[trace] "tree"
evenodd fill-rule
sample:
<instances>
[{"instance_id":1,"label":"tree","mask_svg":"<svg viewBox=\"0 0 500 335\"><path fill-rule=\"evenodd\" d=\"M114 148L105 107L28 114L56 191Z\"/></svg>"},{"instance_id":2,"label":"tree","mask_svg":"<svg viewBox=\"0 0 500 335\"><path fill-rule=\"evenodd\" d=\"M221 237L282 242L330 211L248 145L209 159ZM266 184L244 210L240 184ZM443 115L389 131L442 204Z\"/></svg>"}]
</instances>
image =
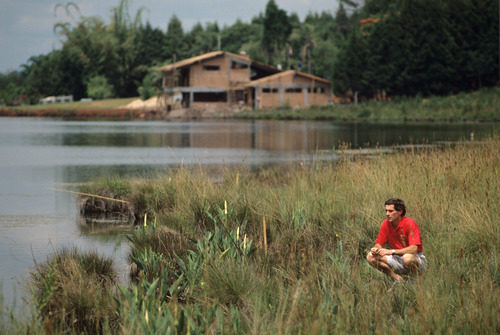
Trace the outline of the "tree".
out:
<instances>
[{"instance_id":1,"label":"tree","mask_svg":"<svg viewBox=\"0 0 500 335\"><path fill-rule=\"evenodd\" d=\"M259 29L255 30L250 24L243 23L240 19L237 19L235 23L229 27L225 27L221 32L221 39L222 49L230 52L237 53L241 51L243 45L251 40L252 36L259 33Z\"/></svg>"},{"instance_id":2,"label":"tree","mask_svg":"<svg viewBox=\"0 0 500 335\"><path fill-rule=\"evenodd\" d=\"M347 36L351 33L352 29L352 27L343 3L341 2L337 10L335 18L334 30L336 35L343 39L347 38Z\"/></svg>"},{"instance_id":3,"label":"tree","mask_svg":"<svg viewBox=\"0 0 500 335\"><path fill-rule=\"evenodd\" d=\"M181 22L175 14L171 18L168 24L166 35L165 48L165 54L168 59L174 61L179 60L185 57L186 51L186 47L184 37L184 33Z\"/></svg>"},{"instance_id":4,"label":"tree","mask_svg":"<svg viewBox=\"0 0 500 335\"><path fill-rule=\"evenodd\" d=\"M114 95L113 88L108 82L104 76L93 76L89 81L87 87L87 92L89 97L96 99L103 99L112 97Z\"/></svg>"},{"instance_id":5,"label":"tree","mask_svg":"<svg viewBox=\"0 0 500 335\"><path fill-rule=\"evenodd\" d=\"M22 85L23 83L22 73L16 71L12 71L6 74L0 73L0 105L13 105L23 100L22 97L26 94Z\"/></svg>"},{"instance_id":6,"label":"tree","mask_svg":"<svg viewBox=\"0 0 500 335\"><path fill-rule=\"evenodd\" d=\"M165 52L164 44L165 40L165 35L162 30L157 28L153 28L149 22L147 22L146 25L141 26L138 30L136 37L136 46L138 50L138 57L141 61L141 63L147 66L151 66L161 64L167 59Z\"/></svg>"},{"instance_id":7,"label":"tree","mask_svg":"<svg viewBox=\"0 0 500 335\"><path fill-rule=\"evenodd\" d=\"M273 63L279 59L279 54L282 50L291 32L291 26L288 20L287 13L283 10L278 8L274 0L270 0L267 4L263 20L263 29L262 44L267 54L267 63Z\"/></svg>"},{"instance_id":8,"label":"tree","mask_svg":"<svg viewBox=\"0 0 500 335\"><path fill-rule=\"evenodd\" d=\"M339 52L334 66L333 83L334 91L339 93L344 94L350 91L354 93L358 92L362 95L368 95L370 90L365 75L365 65L368 57L368 49L366 45L366 40L361 35L359 31L354 31L350 37L347 46Z\"/></svg>"},{"instance_id":9,"label":"tree","mask_svg":"<svg viewBox=\"0 0 500 335\"><path fill-rule=\"evenodd\" d=\"M142 84L138 89L138 92L142 99L145 100L157 95L161 92L162 73L156 70L152 69L148 73L143 79Z\"/></svg>"}]
</instances>

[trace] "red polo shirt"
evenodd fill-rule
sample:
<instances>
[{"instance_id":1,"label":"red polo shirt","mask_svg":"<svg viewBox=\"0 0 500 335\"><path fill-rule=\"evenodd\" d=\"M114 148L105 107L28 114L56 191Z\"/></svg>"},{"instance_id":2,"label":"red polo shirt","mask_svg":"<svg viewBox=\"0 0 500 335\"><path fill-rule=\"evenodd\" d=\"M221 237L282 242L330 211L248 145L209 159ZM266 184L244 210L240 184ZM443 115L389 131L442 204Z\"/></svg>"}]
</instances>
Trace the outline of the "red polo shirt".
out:
<instances>
[{"instance_id":1,"label":"red polo shirt","mask_svg":"<svg viewBox=\"0 0 500 335\"><path fill-rule=\"evenodd\" d=\"M399 249L407 247L411 245L417 245L417 252L422 252L423 250L422 244L420 236L420 230L416 223L413 219L406 217L402 217L397 227L395 229L393 226L388 220L384 220L380 228L379 233L377 237L376 242L382 246L388 242L392 249Z\"/></svg>"}]
</instances>

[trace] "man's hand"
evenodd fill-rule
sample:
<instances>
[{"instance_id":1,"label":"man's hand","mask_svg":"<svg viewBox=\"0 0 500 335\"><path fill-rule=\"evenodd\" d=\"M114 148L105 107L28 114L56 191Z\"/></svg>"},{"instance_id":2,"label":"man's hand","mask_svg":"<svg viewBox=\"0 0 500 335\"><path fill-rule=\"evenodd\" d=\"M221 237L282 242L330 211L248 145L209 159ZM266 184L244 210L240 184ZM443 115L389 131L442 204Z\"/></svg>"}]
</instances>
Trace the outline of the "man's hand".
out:
<instances>
[{"instance_id":1,"label":"man's hand","mask_svg":"<svg viewBox=\"0 0 500 335\"><path fill-rule=\"evenodd\" d=\"M378 248L374 247L370 249L372 250L371 251L372 255L376 255L380 256L391 255L392 253L392 251L388 249L382 248Z\"/></svg>"}]
</instances>

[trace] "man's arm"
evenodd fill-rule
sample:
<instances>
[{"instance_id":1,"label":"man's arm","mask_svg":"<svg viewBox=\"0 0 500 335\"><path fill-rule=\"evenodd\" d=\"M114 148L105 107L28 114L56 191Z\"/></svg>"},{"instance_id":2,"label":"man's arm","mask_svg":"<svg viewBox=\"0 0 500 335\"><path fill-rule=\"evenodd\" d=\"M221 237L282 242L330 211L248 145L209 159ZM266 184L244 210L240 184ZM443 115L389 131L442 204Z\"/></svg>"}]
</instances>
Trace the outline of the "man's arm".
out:
<instances>
[{"instance_id":1,"label":"man's arm","mask_svg":"<svg viewBox=\"0 0 500 335\"><path fill-rule=\"evenodd\" d=\"M394 249L394 254L397 255L401 256L405 254L417 254L418 249L418 245L411 245L409 246L404 248L398 249ZM379 249L377 254L382 256L387 255L391 255L392 253L392 249L388 249L382 248L380 249Z\"/></svg>"}]
</instances>

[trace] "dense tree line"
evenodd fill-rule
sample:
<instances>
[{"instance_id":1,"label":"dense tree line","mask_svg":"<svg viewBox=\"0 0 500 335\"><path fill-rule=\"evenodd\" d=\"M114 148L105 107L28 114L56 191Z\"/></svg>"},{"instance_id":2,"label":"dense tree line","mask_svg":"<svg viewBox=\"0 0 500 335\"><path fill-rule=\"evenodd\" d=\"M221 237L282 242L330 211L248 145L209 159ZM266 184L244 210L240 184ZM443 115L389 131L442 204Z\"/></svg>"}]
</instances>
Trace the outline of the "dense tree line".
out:
<instances>
[{"instance_id":1,"label":"dense tree line","mask_svg":"<svg viewBox=\"0 0 500 335\"><path fill-rule=\"evenodd\" d=\"M244 51L254 59L284 68L294 68L332 80L335 94L357 94L370 98L381 92L389 95L444 94L495 85L498 80L498 2L494 0L368 0L362 1L340 0L337 12L308 13L302 21L296 13L288 13L278 7L274 0L269 0L263 12L247 23L237 20L232 25L220 27L217 22L199 23L186 32L180 20L173 14L167 23L165 31L142 22L142 8L134 16L130 15L127 0L120 0L108 23L97 17L84 17L73 3L55 6L56 13L62 11L75 18L73 22L60 22L53 28L62 39L62 47L45 55L34 56L18 71L0 75L0 104L20 102L24 98L36 102L40 96L71 94L77 99L91 95L95 97L124 97L140 95L147 96L159 85L158 77L151 69L156 66L219 49L237 53Z\"/></svg>"},{"instance_id":2,"label":"dense tree line","mask_svg":"<svg viewBox=\"0 0 500 335\"><path fill-rule=\"evenodd\" d=\"M333 81L336 92L356 91L368 97L383 91L390 95L440 95L477 89L483 86L492 86L498 83L498 54L499 50L498 1L490 0L401 0L397 1L381 0L367 1L365 7L356 16L361 24L358 29L351 33L347 44L340 51L337 56Z\"/></svg>"}]
</instances>

